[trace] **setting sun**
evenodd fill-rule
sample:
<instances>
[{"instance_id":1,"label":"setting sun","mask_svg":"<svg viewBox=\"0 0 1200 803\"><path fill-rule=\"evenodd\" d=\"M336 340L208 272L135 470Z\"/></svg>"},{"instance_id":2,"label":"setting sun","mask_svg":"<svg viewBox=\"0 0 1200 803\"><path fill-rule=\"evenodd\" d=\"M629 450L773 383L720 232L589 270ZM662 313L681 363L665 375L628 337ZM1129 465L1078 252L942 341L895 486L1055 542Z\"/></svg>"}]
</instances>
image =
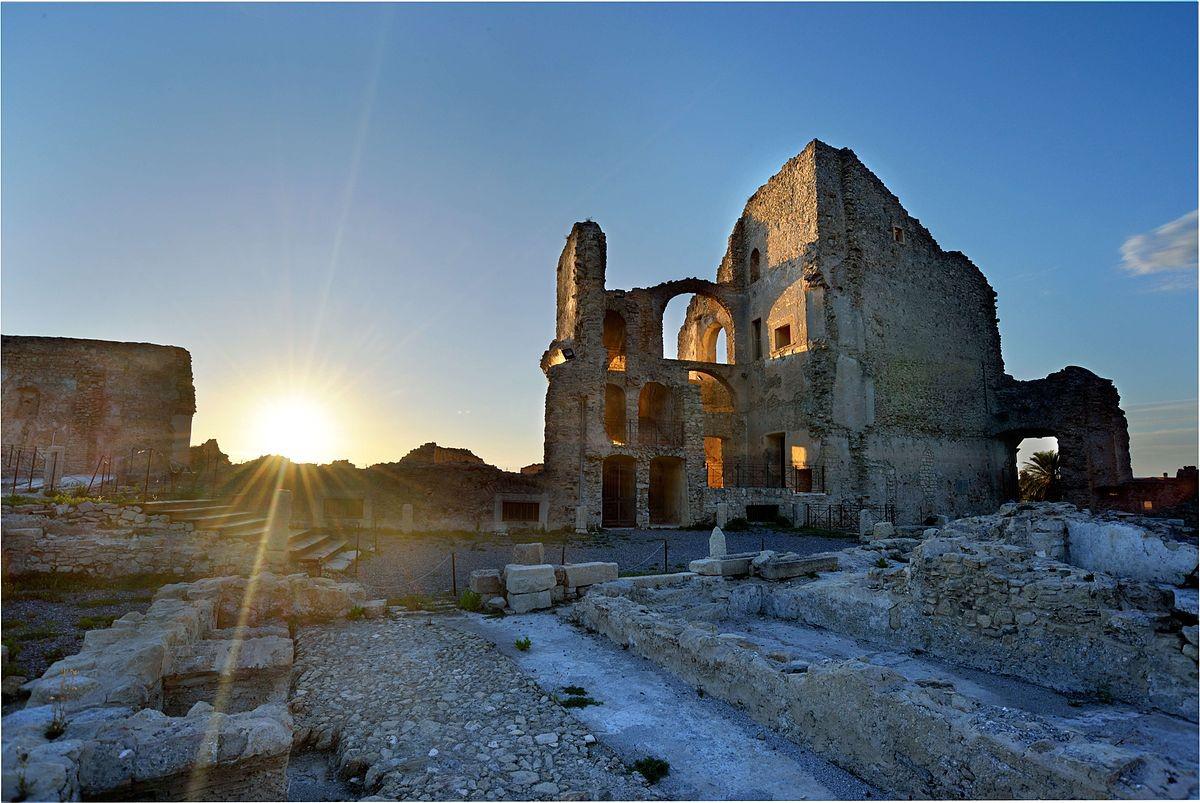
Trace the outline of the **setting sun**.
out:
<instances>
[{"instance_id":1,"label":"setting sun","mask_svg":"<svg viewBox=\"0 0 1200 803\"><path fill-rule=\"evenodd\" d=\"M310 398L299 396L289 396L264 401L259 408L255 423L254 433L257 444L256 451L262 454L274 454L287 457L294 461L315 463L328 462L335 458L334 450L336 443L335 429L332 417L324 406Z\"/></svg>"}]
</instances>

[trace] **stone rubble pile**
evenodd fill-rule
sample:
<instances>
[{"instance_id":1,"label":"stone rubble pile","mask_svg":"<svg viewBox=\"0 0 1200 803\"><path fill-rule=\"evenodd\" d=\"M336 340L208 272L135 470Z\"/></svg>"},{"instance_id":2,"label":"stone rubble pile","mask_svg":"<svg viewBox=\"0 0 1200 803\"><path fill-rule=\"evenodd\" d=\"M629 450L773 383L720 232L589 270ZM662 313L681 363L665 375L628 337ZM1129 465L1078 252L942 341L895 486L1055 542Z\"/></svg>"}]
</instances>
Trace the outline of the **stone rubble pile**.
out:
<instances>
[{"instance_id":1,"label":"stone rubble pile","mask_svg":"<svg viewBox=\"0 0 1200 803\"><path fill-rule=\"evenodd\" d=\"M162 587L146 613L128 613L107 629L88 631L81 652L54 663L42 677L24 684L30 698L25 709L3 718L3 799L71 800L81 796L156 799L281 799L286 791L285 773L293 725L286 706L294 649L286 624L343 618L365 599L362 587L302 575L280 576L265 574L249 578L230 576Z\"/></svg>"},{"instance_id":2,"label":"stone rubble pile","mask_svg":"<svg viewBox=\"0 0 1200 803\"><path fill-rule=\"evenodd\" d=\"M555 603L575 600L586 593L590 586L618 579L618 564L609 562L593 562L559 565L545 563L543 543L514 544L512 561L503 570L489 569L472 571L468 585L472 591L480 595L489 609L521 613L550 608Z\"/></svg>"}]
</instances>

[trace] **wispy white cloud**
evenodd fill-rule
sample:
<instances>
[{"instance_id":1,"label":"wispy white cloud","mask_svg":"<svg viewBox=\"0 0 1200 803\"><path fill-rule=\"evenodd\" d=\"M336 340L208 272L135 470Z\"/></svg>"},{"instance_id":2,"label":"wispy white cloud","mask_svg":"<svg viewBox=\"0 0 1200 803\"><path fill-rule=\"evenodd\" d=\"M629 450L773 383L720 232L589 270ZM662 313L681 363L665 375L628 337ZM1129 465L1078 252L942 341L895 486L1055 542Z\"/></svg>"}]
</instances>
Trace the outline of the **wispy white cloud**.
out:
<instances>
[{"instance_id":1,"label":"wispy white cloud","mask_svg":"<svg viewBox=\"0 0 1200 803\"><path fill-rule=\"evenodd\" d=\"M1150 277L1156 289L1164 290L1187 289L1196 287L1197 269L1197 231L1198 211L1194 210L1150 232L1129 237L1121 247L1122 268L1131 275Z\"/></svg>"}]
</instances>

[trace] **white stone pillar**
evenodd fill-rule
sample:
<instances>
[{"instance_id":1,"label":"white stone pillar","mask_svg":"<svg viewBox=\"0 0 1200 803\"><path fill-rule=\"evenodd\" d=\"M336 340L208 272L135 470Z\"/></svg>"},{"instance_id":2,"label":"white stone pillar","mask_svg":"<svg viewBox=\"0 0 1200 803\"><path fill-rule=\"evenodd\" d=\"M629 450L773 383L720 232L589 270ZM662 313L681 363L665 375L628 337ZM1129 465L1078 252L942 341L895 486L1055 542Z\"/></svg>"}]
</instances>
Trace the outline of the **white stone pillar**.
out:
<instances>
[{"instance_id":1,"label":"white stone pillar","mask_svg":"<svg viewBox=\"0 0 1200 803\"><path fill-rule=\"evenodd\" d=\"M585 505L578 505L576 508L575 532L579 534L585 534L588 532L587 523L587 510Z\"/></svg>"},{"instance_id":2,"label":"white stone pillar","mask_svg":"<svg viewBox=\"0 0 1200 803\"><path fill-rule=\"evenodd\" d=\"M728 510L729 506L727 502L718 502L716 505L716 526L720 528L727 526L729 518L728 515Z\"/></svg>"},{"instance_id":3,"label":"white stone pillar","mask_svg":"<svg viewBox=\"0 0 1200 803\"><path fill-rule=\"evenodd\" d=\"M266 543L264 568L276 572L286 572L288 565L288 543L290 536L290 525L292 514L292 491L283 489L276 489L268 516L267 545Z\"/></svg>"}]
</instances>

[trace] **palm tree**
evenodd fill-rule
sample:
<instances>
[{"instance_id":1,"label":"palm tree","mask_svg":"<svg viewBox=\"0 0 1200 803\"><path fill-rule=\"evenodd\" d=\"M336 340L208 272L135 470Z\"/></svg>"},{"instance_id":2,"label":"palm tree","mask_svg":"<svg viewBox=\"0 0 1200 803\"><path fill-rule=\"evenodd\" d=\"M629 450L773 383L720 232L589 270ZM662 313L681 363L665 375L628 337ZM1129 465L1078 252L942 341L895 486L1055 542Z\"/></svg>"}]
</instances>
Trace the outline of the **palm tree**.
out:
<instances>
[{"instance_id":1,"label":"palm tree","mask_svg":"<svg viewBox=\"0 0 1200 803\"><path fill-rule=\"evenodd\" d=\"M1059 486L1061 479L1059 455L1057 451L1040 451L1033 454L1020 470L1019 481L1021 499L1025 501L1058 501L1060 494Z\"/></svg>"}]
</instances>

